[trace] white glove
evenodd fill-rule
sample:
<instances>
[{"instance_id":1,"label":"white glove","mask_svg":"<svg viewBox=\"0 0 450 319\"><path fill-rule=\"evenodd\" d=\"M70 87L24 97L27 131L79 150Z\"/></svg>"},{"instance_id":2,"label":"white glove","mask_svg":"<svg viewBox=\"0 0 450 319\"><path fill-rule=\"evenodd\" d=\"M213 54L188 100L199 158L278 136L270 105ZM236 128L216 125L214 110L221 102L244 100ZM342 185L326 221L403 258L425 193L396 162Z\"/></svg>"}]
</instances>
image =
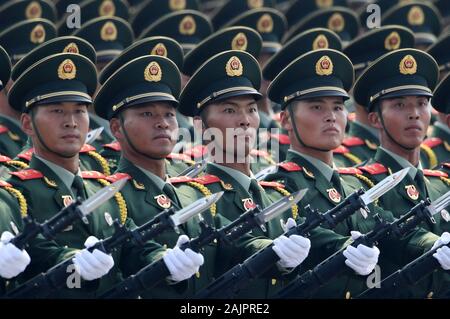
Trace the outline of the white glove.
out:
<instances>
[{"instance_id":1,"label":"white glove","mask_svg":"<svg viewBox=\"0 0 450 319\"><path fill-rule=\"evenodd\" d=\"M97 279L107 274L114 265L114 261L111 255L105 253L97 249L91 252L87 249L95 244L99 241L95 236L91 236L87 238L84 244L86 248L76 253L73 261L76 271L80 274L83 279L88 281Z\"/></svg>"},{"instance_id":2,"label":"white glove","mask_svg":"<svg viewBox=\"0 0 450 319\"><path fill-rule=\"evenodd\" d=\"M311 244L309 239L298 235L291 235L289 238L283 235L281 235L273 241L274 244L272 248L276 253L280 259L277 264L283 268L294 268L301 264L306 258L308 256ZM296 226L296 222L290 217L284 227L286 231L287 230Z\"/></svg>"},{"instance_id":3,"label":"white glove","mask_svg":"<svg viewBox=\"0 0 450 319\"><path fill-rule=\"evenodd\" d=\"M7 279L13 278L25 270L31 260L29 255L25 250L21 250L9 242L14 236L11 232L6 231L2 233L0 240L0 276Z\"/></svg>"},{"instance_id":4,"label":"white glove","mask_svg":"<svg viewBox=\"0 0 450 319\"><path fill-rule=\"evenodd\" d=\"M163 257L165 263L171 274L168 278L171 280L176 282L185 280L189 278L199 271L200 266L204 264L204 258L202 254L196 253L192 250L188 248L183 251L179 247L185 243L190 241L189 237L185 235L181 235L178 239L176 245L173 249L167 249Z\"/></svg>"},{"instance_id":5,"label":"white glove","mask_svg":"<svg viewBox=\"0 0 450 319\"><path fill-rule=\"evenodd\" d=\"M435 258L438 260L441 266L444 270L450 270L450 249L447 245L442 247L437 249L433 256ZM448 232L444 232L441 236L434 244L432 248L433 249L442 245L446 245L450 242L450 235Z\"/></svg>"},{"instance_id":6,"label":"white glove","mask_svg":"<svg viewBox=\"0 0 450 319\"><path fill-rule=\"evenodd\" d=\"M345 264L349 267L353 269L357 274L364 276L369 275L374 269L378 261L380 251L376 246L370 247L360 244L356 247L349 245L343 253L346 258ZM357 231L351 231L351 239L355 240L363 235Z\"/></svg>"}]
</instances>

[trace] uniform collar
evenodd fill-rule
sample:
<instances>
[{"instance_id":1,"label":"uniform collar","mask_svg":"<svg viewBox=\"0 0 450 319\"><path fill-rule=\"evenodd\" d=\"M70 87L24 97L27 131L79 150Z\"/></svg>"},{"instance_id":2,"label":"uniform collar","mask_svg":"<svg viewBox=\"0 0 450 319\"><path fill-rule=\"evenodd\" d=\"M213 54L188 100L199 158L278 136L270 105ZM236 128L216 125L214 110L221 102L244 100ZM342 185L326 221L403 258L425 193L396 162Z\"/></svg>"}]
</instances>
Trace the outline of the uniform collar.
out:
<instances>
[{"instance_id":1,"label":"uniform collar","mask_svg":"<svg viewBox=\"0 0 450 319\"><path fill-rule=\"evenodd\" d=\"M322 161L314 157L304 154L292 149L289 149L288 152L290 152L302 157L304 159L309 163L316 168L316 170L322 173L322 174L328 182L330 182L334 171L336 168L335 164L333 162L333 167L330 167L329 165Z\"/></svg>"},{"instance_id":2,"label":"uniform collar","mask_svg":"<svg viewBox=\"0 0 450 319\"><path fill-rule=\"evenodd\" d=\"M415 177L418 169L422 170L422 167L420 161L419 163L417 167L416 167L404 158L380 146L379 148L387 154L403 168L410 168L408 174L413 180Z\"/></svg>"},{"instance_id":3,"label":"uniform collar","mask_svg":"<svg viewBox=\"0 0 450 319\"><path fill-rule=\"evenodd\" d=\"M48 167L55 175L59 177L66 187L70 190L75 177L75 174L58 165L39 156L35 154L34 153L34 157L35 157ZM77 175L81 176L80 175L80 169L78 169Z\"/></svg>"},{"instance_id":4,"label":"uniform collar","mask_svg":"<svg viewBox=\"0 0 450 319\"><path fill-rule=\"evenodd\" d=\"M248 176L239 171L235 169L213 163L208 164L211 165L217 169L221 170L222 171L226 174L228 175L236 181L244 190L249 191L251 180L254 176L252 172L251 175L252 176Z\"/></svg>"},{"instance_id":5,"label":"uniform collar","mask_svg":"<svg viewBox=\"0 0 450 319\"><path fill-rule=\"evenodd\" d=\"M165 181L155 174L135 164L134 164L137 168L145 174L156 186L161 193L166 183L166 181Z\"/></svg>"}]
</instances>

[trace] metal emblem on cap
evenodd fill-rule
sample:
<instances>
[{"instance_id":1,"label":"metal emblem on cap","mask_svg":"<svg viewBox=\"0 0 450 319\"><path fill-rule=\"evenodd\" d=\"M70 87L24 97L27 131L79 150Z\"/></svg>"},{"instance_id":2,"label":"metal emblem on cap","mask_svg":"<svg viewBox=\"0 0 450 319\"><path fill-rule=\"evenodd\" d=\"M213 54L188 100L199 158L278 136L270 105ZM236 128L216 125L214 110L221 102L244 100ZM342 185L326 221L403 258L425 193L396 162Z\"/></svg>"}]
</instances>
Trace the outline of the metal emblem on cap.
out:
<instances>
[{"instance_id":1,"label":"metal emblem on cap","mask_svg":"<svg viewBox=\"0 0 450 319\"><path fill-rule=\"evenodd\" d=\"M40 44L44 42L46 37L46 34L45 29L42 24L37 24L33 29L30 34L30 41L35 44Z\"/></svg>"},{"instance_id":2,"label":"metal emblem on cap","mask_svg":"<svg viewBox=\"0 0 450 319\"><path fill-rule=\"evenodd\" d=\"M344 29L345 25L345 21L343 17L340 13L335 13L329 18L328 23L328 28L331 30L336 32L340 32Z\"/></svg>"},{"instance_id":3,"label":"metal emblem on cap","mask_svg":"<svg viewBox=\"0 0 450 319\"><path fill-rule=\"evenodd\" d=\"M263 0L247 0L247 4L250 9L252 9L259 8L263 6L264 2Z\"/></svg>"},{"instance_id":4,"label":"metal emblem on cap","mask_svg":"<svg viewBox=\"0 0 450 319\"><path fill-rule=\"evenodd\" d=\"M314 49L312 50L325 49L329 47L329 45L328 40L325 35L321 34L317 36L313 42L312 48Z\"/></svg>"},{"instance_id":5,"label":"metal emblem on cap","mask_svg":"<svg viewBox=\"0 0 450 319\"><path fill-rule=\"evenodd\" d=\"M231 77L237 76L241 76L243 72L243 66L239 58L235 56L232 56L228 61L226 64L226 74Z\"/></svg>"},{"instance_id":6,"label":"metal emblem on cap","mask_svg":"<svg viewBox=\"0 0 450 319\"><path fill-rule=\"evenodd\" d=\"M105 23L101 29L100 36L101 34L101 39L104 41L113 41L117 39L117 29L114 23L110 21L109 21Z\"/></svg>"},{"instance_id":7,"label":"metal emblem on cap","mask_svg":"<svg viewBox=\"0 0 450 319\"><path fill-rule=\"evenodd\" d=\"M71 42L73 43L70 43L64 48L62 52L65 53L70 53L79 54L79 49L77 45L76 44L76 43Z\"/></svg>"},{"instance_id":8,"label":"metal emblem on cap","mask_svg":"<svg viewBox=\"0 0 450 319\"><path fill-rule=\"evenodd\" d=\"M162 194L161 194L154 197L156 200L158 205L163 208L166 209L171 207L171 201L166 195Z\"/></svg>"},{"instance_id":9,"label":"metal emblem on cap","mask_svg":"<svg viewBox=\"0 0 450 319\"><path fill-rule=\"evenodd\" d=\"M75 78L76 76L76 67L72 60L68 59L66 59L59 65L58 70L58 77L63 80L70 80Z\"/></svg>"},{"instance_id":10,"label":"metal emblem on cap","mask_svg":"<svg viewBox=\"0 0 450 319\"><path fill-rule=\"evenodd\" d=\"M41 18L42 14L42 8L39 2L35 1L33 1L26 7L25 11L25 15L27 19Z\"/></svg>"},{"instance_id":11,"label":"metal emblem on cap","mask_svg":"<svg viewBox=\"0 0 450 319\"><path fill-rule=\"evenodd\" d=\"M385 39L384 46L386 50L391 51L396 50L400 48L401 40L400 36L397 31L392 31Z\"/></svg>"},{"instance_id":12,"label":"metal emblem on cap","mask_svg":"<svg viewBox=\"0 0 450 319\"><path fill-rule=\"evenodd\" d=\"M159 43L155 45L151 51L150 55L155 55L167 57L167 50L164 44L163 43Z\"/></svg>"},{"instance_id":13,"label":"metal emblem on cap","mask_svg":"<svg viewBox=\"0 0 450 319\"><path fill-rule=\"evenodd\" d=\"M148 66L145 68L144 75L145 80L151 82L159 82L162 78L162 72L161 68L157 62L153 61L151 62L150 62Z\"/></svg>"},{"instance_id":14,"label":"metal emblem on cap","mask_svg":"<svg viewBox=\"0 0 450 319\"><path fill-rule=\"evenodd\" d=\"M417 65L416 61L412 55L406 55L400 62L399 67L400 73L406 75L411 75L416 73L417 71Z\"/></svg>"},{"instance_id":15,"label":"metal emblem on cap","mask_svg":"<svg viewBox=\"0 0 450 319\"><path fill-rule=\"evenodd\" d=\"M186 0L170 0L169 2L169 6L172 11L184 10L186 7Z\"/></svg>"},{"instance_id":16,"label":"metal emblem on cap","mask_svg":"<svg viewBox=\"0 0 450 319\"><path fill-rule=\"evenodd\" d=\"M99 15L102 16L114 16L115 14L116 9L114 4L113 1L109 0L104 0L99 7Z\"/></svg>"},{"instance_id":17,"label":"metal emblem on cap","mask_svg":"<svg viewBox=\"0 0 450 319\"><path fill-rule=\"evenodd\" d=\"M331 75L333 71L333 64L331 60L328 56L322 56L317 62L315 67L316 71L316 74L321 76L326 75Z\"/></svg>"},{"instance_id":18,"label":"metal emblem on cap","mask_svg":"<svg viewBox=\"0 0 450 319\"><path fill-rule=\"evenodd\" d=\"M408 23L411 25L418 26L423 25L425 20L425 16L423 11L421 7L417 6L413 6L409 11L407 17Z\"/></svg>"},{"instance_id":19,"label":"metal emblem on cap","mask_svg":"<svg viewBox=\"0 0 450 319\"><path fill-rule=\"evenodd\" d=\"M333 7L333 0L316 0L316 5L317 7L322 9L331 7L332 5Z\"/></svg>"},{"instance_id":20,"label":"metal emblem on cap","mask_svg":"<svg viewBox=\"0 0 450 319\"><path fill-rule=\"evenodd\" d=\"M187 35L192 35L195 33L196 29L196 24L194 19L192 16L188 15L189 16L185 16L181 21L179 25L179 30L180 34Z\"/></svg>"},{"instance_id":21,"label":"metal emblem on cap","mask_svg":"<svg viewBox=\"0 0 450 319\"><path fill-rule=\"evenodd\" d=\"M407 185L405 187L408 197L414 200L417 200L419 197L419 193L418 191L414 185Z\"/></svg>"},{"instance_id":22,"label":"metal emblem on cap","mask_svg":"<svg viewBox=\"0 0 450 319\"><path fill-rule=\"evenodd\" d=\"M272 32L273 28L273 21L272 17L269 14L265 14L261 16L257 22L257 31L261 33L268 33Z\"/></svg>"},{"instance_id":23,"label":"metal emblem on cap","mask_svg":"<svg viewBox=\"0 0 450 319\"><path fill-rule=\"evenodd\" d=\"M232 50L237 50L246 51L248 42L247 38L245 34L241 32L240 32L232 39L231 46Z\"/></svg>"}]
</instances>

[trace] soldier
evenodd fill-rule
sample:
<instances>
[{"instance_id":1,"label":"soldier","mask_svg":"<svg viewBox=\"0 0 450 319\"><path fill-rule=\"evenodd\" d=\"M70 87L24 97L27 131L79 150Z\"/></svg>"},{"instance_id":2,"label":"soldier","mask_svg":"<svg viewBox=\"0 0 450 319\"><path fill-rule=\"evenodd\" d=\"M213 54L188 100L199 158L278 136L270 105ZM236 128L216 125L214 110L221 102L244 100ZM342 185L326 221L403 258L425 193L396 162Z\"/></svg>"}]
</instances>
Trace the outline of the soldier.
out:
<instances>
[{"instance_id":1,"label":"soldier","mask_svg":"<svg viewBox=\"0 0 450 319\"><path fill-rule=\"evenodd\" d=\"M450 130L446 120L447 116L445 112L439 112L437 118L433 125L431 134L427 134L427 138L421 145L421 163L424 168L430 168L432 169L438 166L441 162L450 160ZM448 47L450 43L450 34L441 36L438 41L426 51L435 58L439 66L440 75L440 79L442 79L447 75L450 68L450 56L448 52ZM442 106L436 105L435 109L443 108Z\"/></svg>"},{"instance_id":2,"label":"soldier","mask_svg":"<svg viewBox=\"0 0 450 319\"><path fill-rule=\"evenodd\" d=\"M82 172L79 167L79 157L78 153L84 144L89 124L86 105L92 102L91 97L97 86L97 77L94 64L87 58L79 54L61 53L49 57L40 61L27 70L14 84L9 93L9 102L11 106L22 113L21 121L23 129L32 139L34 150L29 169L12 173L9 182L23 194L27 201L28 213L39 222L49 219L55 213L71 203L75 196L85 198L103 186L109 184L102 173L92 171ZM122 277L133 273L145 265L162 256L176 262L180 267L171 268L171 276L177 280L186 274L193 274L202 262L201 257L191 251L186 253L175 250L164 251L161 246L149 241L144 247L138 247L130 243L125 244L114 252L115 266L112 257L98 251L107 261L104 266L97 269L101 276L107 273L101 280L84 285L79 289L64 289L55 293L54 297L79 297L87 298L94 297L118 282ZM135 228L134 222L127 216L127 206L121 194L116 192L114 200L100 206L97 212L89 215L85 221L79 220L55 237L56 243L61 246L68 246L79 249L86 245L92 245L97 239L88 238L85 243L85 237L92 236L103 238L111 236L114 232L113 221L117 220L128 228ZM28 268L31 274L35 274L36 270ZM190 261L186 264L181 260Z\"/></svg>"},{"instance_id":3,"label":"soldier","mask_svg":"<svg viewBox=\"0 0 450 319\"><path fill-rule=\"evenodd\" d=\"M261 76L257 61L248 53L240 51L226 51L212 57L196 72L182 92L180 99L180 112L187 115L200 117L205 128L213 128L223 135L214 136L214 142L210 144L210 159L205 170L208 175L202 177L211 191L225 190L224 194L217 204L218 210L228 219L233 220L255 205L264 207L277 198L282 194L290 194L280 183L258 183L250 170L249 154L259 122L256 101L260 95L258 91ZM309 262L319 262L330 255L344 244L347 238L321 228L318 228L311 233L312 250ZM278 280L271 282L261 280L241 292L238 297L271 296L287 282ZM283 231L279 221L272 220L266 226L267 232L253 230L253 234L263 235L274 238L280 235ZM370 256L357 263L364 269L371 269L375 266L377 257L375 253L371 255L372 250L368 249ZM292 217L298 219L298 207L283 213L283 220ZM352 259L362 257L357 253L349 257L348 265L354 266ZM227 139L227 128L236 131L231 135L234 139ZM242 145L237 143L240 138Z\"/></svg>"},{"instance_id":4,"label":"soldier","mask_svg":"<svg viewBox=\"0 0 450 319\"><path fill-rule=\"evenodd\" d=\"M344 198L362 186L357 179L365 179L357 168L336 169L333 163L333 151L343 140L347 116L343 101L348 98L348 92L353 82L353 67L349 59L340 52L329 49L323 49L304 54L293 62L277 76L269 88L269 97L274 101L282 104L284 110L281 115L283 127L288 131L291 139L291 148L286 161L280 164L276 173L267 176L267 180L283 183L289 191L294 191L306 187L311 190L306 194L303 205L309 204L320 211L326 211L341 203ZM406 251L417 256L430 247L440 237L419 229L415 234L394 245L388 241L381 241L383 255L380 261L383 276L389 274L388 269L395 271L399 264L392 265L393 261L399 262L400 255ZM354 276L334 280L317 293L321 297L348 298L352 295L366 289L365 283ZM371 217L364 219L357 213L335 227L333 231L346 236L355 230L365 234L375 226L375 220ZM392 214L373 206L369 209L392 221ZM375 256L376 250L358 246L361 251L366 251L367 256ZM360 276L369 274L357 269L352 267ZM369 259L362 259L369 263Z\"/></svg>"},{"instance_id":5,"label":"soldier","mask_svg":"<svg viewBox=\"0 0 450 319\"><path fill-rule=\"evenodd\" d=\"M131 181L125 187L124 193L129 203L129 212L137 224L142 224L163 210L172 206L180 208L189 204L200 197L211 194L204 185L203 179L192 179L185 177L166 179L165 157L171 152L176 140L173 135L177 128L175 109L178 104L177 98L180 90L180 76L179 71L173 62L166 58L157 56L144 56L133 60L126 64L107 80L95 99L96 112L105 118L110 119L111 128L122 148L122 154L116 174L110 177L110 181L125 177ZM244 237L237 246L230 247L214 244L205 248L202 254L205 256L205 264L189 282L187 287L180 286L174 291L161 286L145 293L143 297L174 298L189 297L237 262L269 244L269 240L262 238ZM275 248L281 259L280 264L289 267L295 267L303 261L309 250L308 241L294 236L292 239L282 238L275 242ZM221 211L214 207L211 214L203 214L205 221L211 226L220 228L230 222L221 216ZM182 227L181 232L193 237L200 234L197 217ZM175 234L167 233L156 238L161 244L173 245L176 239Z\"/></svg>"}]
</instances>

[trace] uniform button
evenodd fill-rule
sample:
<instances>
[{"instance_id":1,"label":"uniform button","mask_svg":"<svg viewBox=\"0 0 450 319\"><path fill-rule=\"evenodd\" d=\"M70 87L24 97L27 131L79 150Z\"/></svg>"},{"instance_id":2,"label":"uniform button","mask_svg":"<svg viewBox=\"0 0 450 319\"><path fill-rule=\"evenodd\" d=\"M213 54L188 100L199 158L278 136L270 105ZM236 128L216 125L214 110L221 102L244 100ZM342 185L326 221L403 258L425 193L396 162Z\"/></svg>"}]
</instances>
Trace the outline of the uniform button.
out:
<instances>
[{"instance_id":1,"label":"uniform button","mask_svg":"<svg viewBox=\"0 0 450 319\"><path fill-rule=\"evenodd\" d=\"M167 249L167 244L164 244L163 247L165 249Z\"/></svg>"},{"instance_id":2,"label":"uniform button","mask_svg":"<svg viewBox=\"0 0 450 319\"><path fill-rule=\"evenodd\" d=\"M275 278L271 278L273 279L271 281L272 285L276 285L277 281Z\"/></svg>"},{"instance_id":3,"label":"uniform button","mask_svg":"<svg viewBox=\"0 0 450 319\"><path fill-rule=\"evenodd\" d=\"M195 274L197 278L200 278L200 272L196 272L196 274Z\"/></svg>"},{"instance_id":4,"label":"uniform button","mask_svg":"<svg viewBox=\"0 0 450 319\"><path fill-rule=\"evenodd\" d=\"M351 295L350 291L347 291L345 295L345 299L351 299Z\"/></svg>"},{"instance_id":5,"label":"uniform button","mask_svg":"<svg viewBox=\"0 0 450 319\"><path fill-rule=\"evenodd\" d=\"M434 295L434 292L432 291L430 291L427 296L427 299L432 299L433 295Z\"/></svg>"}]
</instances>

